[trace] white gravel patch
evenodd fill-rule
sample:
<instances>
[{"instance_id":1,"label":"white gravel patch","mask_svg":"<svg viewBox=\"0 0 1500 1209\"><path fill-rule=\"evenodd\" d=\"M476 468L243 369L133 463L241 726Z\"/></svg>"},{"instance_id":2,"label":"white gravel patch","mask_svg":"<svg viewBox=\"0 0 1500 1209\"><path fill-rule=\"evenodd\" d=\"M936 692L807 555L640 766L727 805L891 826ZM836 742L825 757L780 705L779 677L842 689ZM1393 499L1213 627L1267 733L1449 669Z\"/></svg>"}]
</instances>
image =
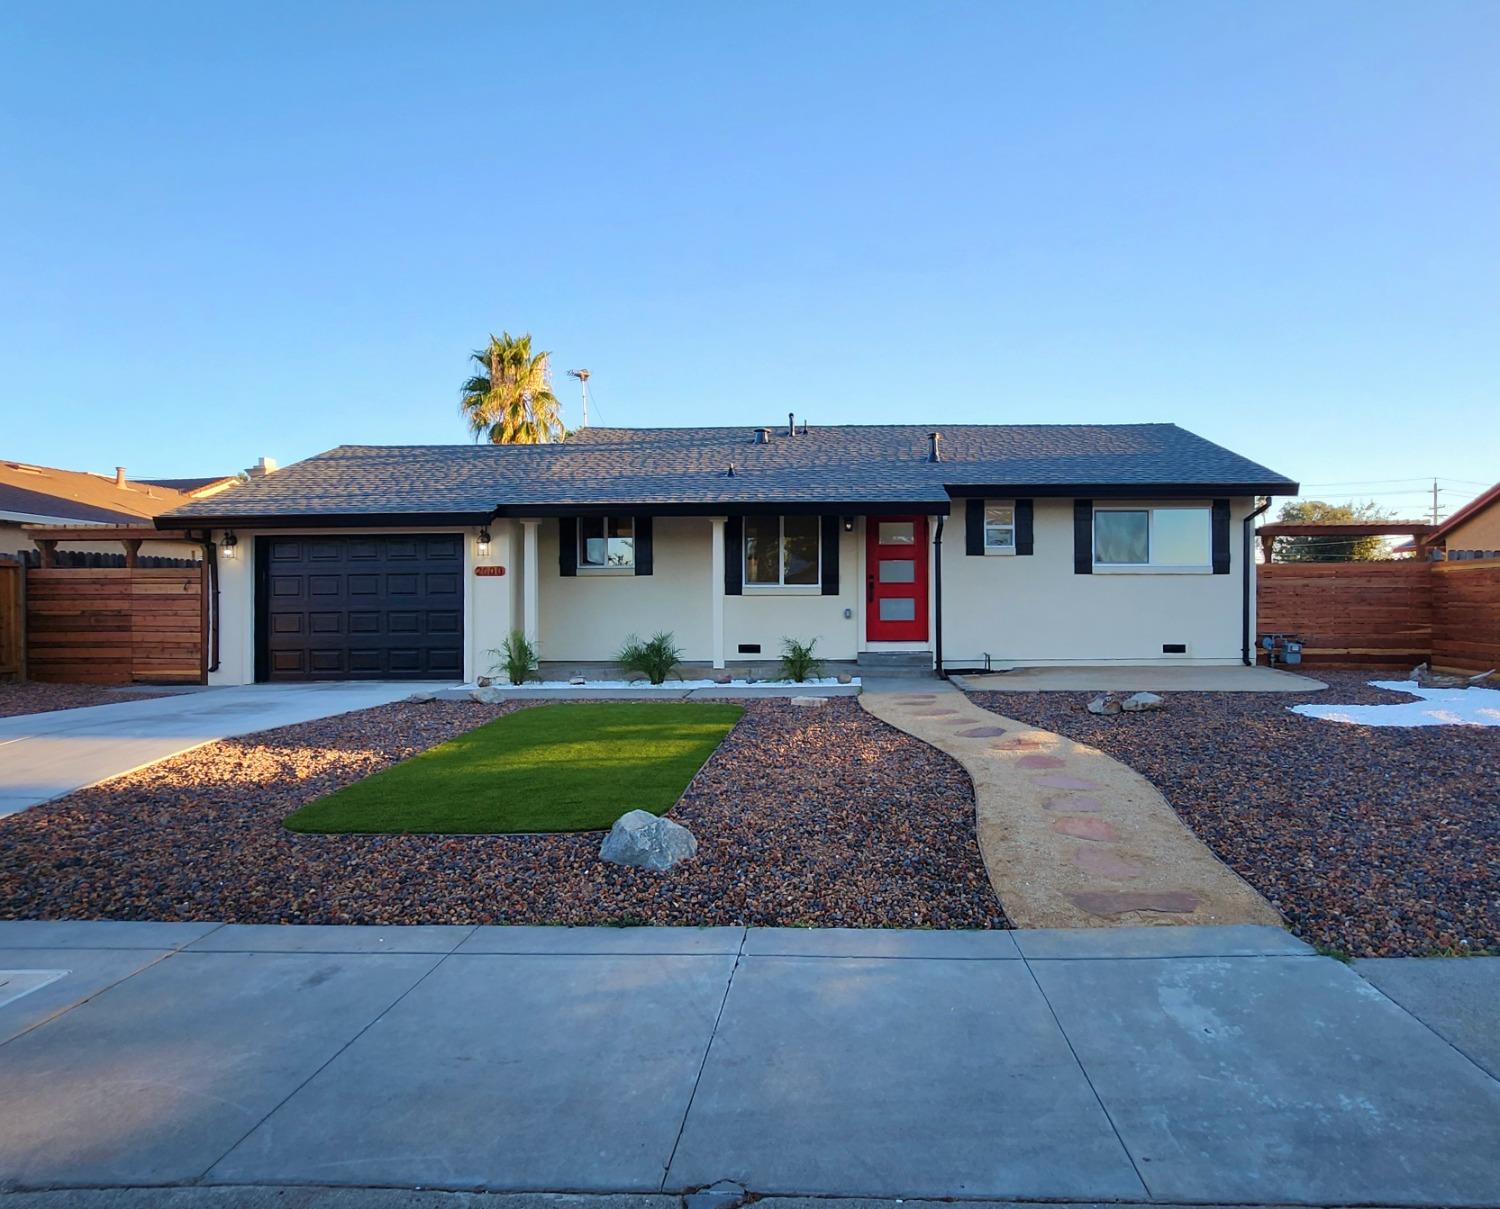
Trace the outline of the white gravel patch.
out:
<instances>
[{"instance_id":1,"label":"white gravel patch","mask_svg":"<svg viewBox=\"0 0 1500 1209\"><path fill-rule=\"evenodd\" d=\"M784 680L751 680L735 679L727 681L704 679L681 680L673 679L659 685L653 685L646 681L609 680L565 681L529 681L521 685L498 682L493 683L488 687L505 691L567 690L571 689L610 690L681 692L689 690L736 688L819 688L861 686L860 677L854 677L846 684L834 678L809 679L799 682ZM473 689L477 685L468 685L464 688Z\"/></svg>"},{"instance_id":2,"label":"white gravel patch","mask_svg":"<svg viewBox=\"0 0 1500 1209\"><path fill-rule=\"evenodd\" d=\"M1410 681L1369 681L1371 687L1413 695L1418 701L1373 705L1343 705L1301 704L1289 707L1292 712L1329 721L1373 727L1419 727L1457 725L1463 726L1500 727L1500 691L1477 687L1463 689L1423 688Z\"/></svg>"}]
</instances>

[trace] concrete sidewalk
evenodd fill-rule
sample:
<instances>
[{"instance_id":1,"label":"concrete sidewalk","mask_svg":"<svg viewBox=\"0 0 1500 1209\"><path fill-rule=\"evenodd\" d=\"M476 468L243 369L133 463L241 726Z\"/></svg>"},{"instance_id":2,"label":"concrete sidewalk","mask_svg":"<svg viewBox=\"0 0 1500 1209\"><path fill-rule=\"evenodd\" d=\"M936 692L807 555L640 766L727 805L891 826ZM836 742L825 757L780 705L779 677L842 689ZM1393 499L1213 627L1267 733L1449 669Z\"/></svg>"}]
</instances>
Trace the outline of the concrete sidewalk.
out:
<instances>
[{"instance_id":1,"label":"concrete sidewalk","mask_svg":"<svg viewBox=\"0 0 1500 1209\"><path fill-rule=\"evenodd\" d=\"M0 962L19 998L0 988L0 1186L23 1188L190 1185L184 1204L223 1204L207 1188L282 1185L670 1194L728 1179L768 1195L1146 1202L1500 1205L1500 1083L1462 1051L1472 1038L1494 1035L1500 963L1465 961L1472 1012L1424 1017L1417 962L1398 1000L1275 928L1251 927L961 933L775 929L299 928L140 923L0 923Z\"/></svg>"},{"instance_id":2,"label":"concrete sidewalk","mask_svg":"<svg viewBox=\"0 0 1500 1209\"><path fill-rule=\"evenodd\" d=\"M447 685L386 682L341 682L337 683L269 684L205 689L151 699L0 718L0 817L130 771L212 741L298 723L397 701L413 692Z\"/></svg>"}]
</instances>

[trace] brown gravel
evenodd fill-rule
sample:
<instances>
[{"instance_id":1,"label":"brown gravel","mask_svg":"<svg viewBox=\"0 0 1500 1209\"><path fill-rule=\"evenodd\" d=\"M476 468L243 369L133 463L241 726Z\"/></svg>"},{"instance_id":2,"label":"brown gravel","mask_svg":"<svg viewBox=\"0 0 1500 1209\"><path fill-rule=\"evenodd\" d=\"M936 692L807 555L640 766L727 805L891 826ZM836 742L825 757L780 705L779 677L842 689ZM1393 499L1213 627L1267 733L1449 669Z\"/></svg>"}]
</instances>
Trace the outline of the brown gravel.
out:
<instances>
[{"instance_id":1,"label":"brown gravel","mask_svg":"<svg viewBox=\"0 0 1500 1209\"><path fill-rule=\"evenodd\" d=\"M171 694L147 689L124 689L101 685L27 682L0 682L0 718L115 703L122 701L152 699Z\"/></svg>"},{"instance_id":2,"label":"brown gravel","mask_svg":"<svg viewBox=\"0 0 1500 1209\"><path fill-rule=\"evenodd\" d=\"M308 923L814 924L824 926L1006 927L976 846L972 789L956 762L868 716L849 698L817 710L794 709L780 701L754 701L671 814L694 831L701 845L697 857L665 875L611 866L597 860L599 834L483 837L295 835L280 827L281 818L318 796L520 706L400 703L206 746L108 783L0 820L0 918L96 918Z\"/></svg>"},{"instance_id":3,"label":"brown gravel","mask_svg":"<svg viewBox=\"0 0 1500 1209\"><path fill-rule=\"evenodd\" d=\"M1090 693L975 693L976 704L1096 747L1146 775L1199 836L1278 908L1302 938L1354 956L1386 956L1500 949L1500 730L1468 727L1373 728L1334 723L1291 714L1287 707L1304 701L1351 704L1408 701L1411 697L1368 688L1370 678L1400 678L1400 673L1316 672L1331 689L1311 694L1170 693L1164 712L1102 717L1085 712Z\"/></svg>"}]
</instances>

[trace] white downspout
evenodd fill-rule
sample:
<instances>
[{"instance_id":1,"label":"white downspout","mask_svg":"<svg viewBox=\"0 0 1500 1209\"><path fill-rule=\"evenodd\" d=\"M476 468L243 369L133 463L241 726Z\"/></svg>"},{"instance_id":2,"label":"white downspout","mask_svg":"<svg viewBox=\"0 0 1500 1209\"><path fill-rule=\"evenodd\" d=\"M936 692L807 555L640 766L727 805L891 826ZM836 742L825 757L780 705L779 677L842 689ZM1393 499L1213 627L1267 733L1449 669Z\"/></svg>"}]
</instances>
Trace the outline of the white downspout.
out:
<instances>
[{"instance_id":1,"label":"white downspout","mask_svg":"<svg viewBox=\"0 0 1500 1209\"><path fill-rule=\"evenodd\" d=\"M724 533L726 521L725 517L711 517L711 576L710 580L711 608L711 648L713 669L723 669L726 665L724 646L724 599L725 545Z\"/></svg>"}]
</instances>

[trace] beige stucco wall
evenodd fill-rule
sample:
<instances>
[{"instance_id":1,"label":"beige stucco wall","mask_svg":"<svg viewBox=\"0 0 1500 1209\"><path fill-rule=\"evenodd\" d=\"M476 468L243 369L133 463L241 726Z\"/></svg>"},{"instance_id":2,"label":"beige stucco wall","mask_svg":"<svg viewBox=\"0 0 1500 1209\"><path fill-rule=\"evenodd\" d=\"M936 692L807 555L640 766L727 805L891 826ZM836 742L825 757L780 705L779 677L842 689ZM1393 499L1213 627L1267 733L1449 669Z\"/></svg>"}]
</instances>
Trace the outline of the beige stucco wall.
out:
<instances>
[{"instance_id":1,"label":"beige stucco wall","mask_svg":"<svg viewBox=\"0 0 1500 1209\"><path fill-rule=\"evenodd\" d=\"M1491 505L1453 528L1444 538L1444 544L1447 551L1472 550L1500 550L1500 503Z\"/></svg>"},{"instance_id":2,"label":"beige stucco wall","mask_svg":"<svg viewBox=\"0 0 1500 1209\"><path fill-rule=\"evenodd\" d=\"M1241 654L1242 582L1242 521L1253 504L1248 498L1231 501L1230 574L1113 571L1080 576L1073 572L1073 501L1037 499L1035 503L1033 556L967 556L962 522L967 502L956 500L944 544L944 659L949 666L980 662L987 651L995 664L1204 663L1239 662ZM1162 645L1186 642L1186 655L1164 655ZM1209 501L1140 501L1117 503L1209 505Z\"/></svg>"}]
</instances>

